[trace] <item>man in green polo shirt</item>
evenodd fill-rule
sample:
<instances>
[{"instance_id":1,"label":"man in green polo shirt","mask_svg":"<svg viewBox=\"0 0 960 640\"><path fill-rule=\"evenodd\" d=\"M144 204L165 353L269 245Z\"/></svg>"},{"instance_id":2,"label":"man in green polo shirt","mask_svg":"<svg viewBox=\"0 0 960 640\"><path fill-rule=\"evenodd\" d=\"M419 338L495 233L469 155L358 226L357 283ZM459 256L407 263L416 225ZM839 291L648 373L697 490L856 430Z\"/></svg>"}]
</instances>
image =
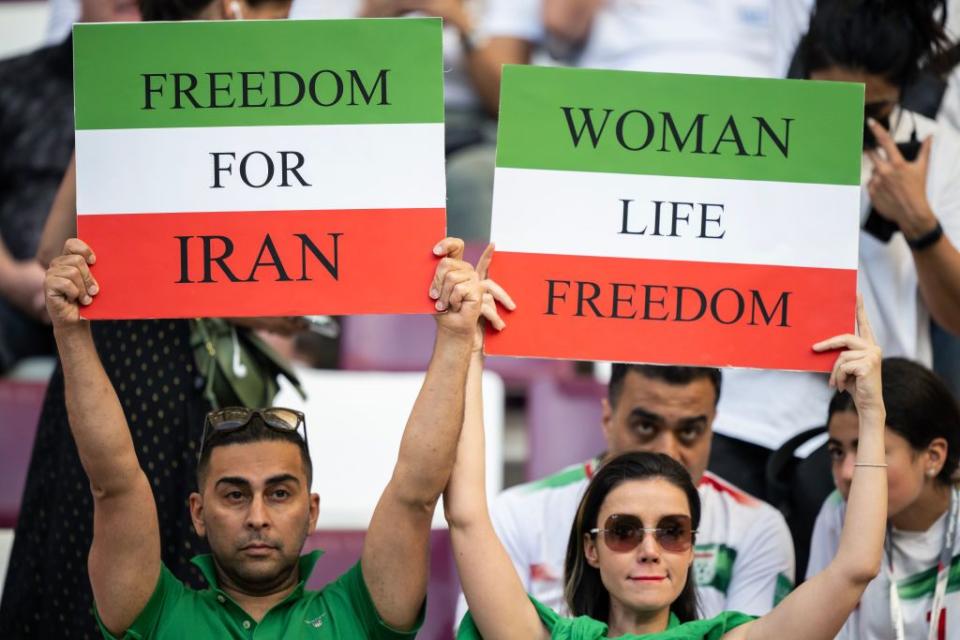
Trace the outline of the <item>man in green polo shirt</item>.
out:
<instances>
[{"instance_id":1,"label":"man in green polo shirt","mask_svg":"<svg viewBox=\"0 0 960 640\"><path fill-rule=\"evenodd\" d=\"M101 364L82 310L100 291L88 267L96 258L90 246L71 238L48 269L45 285L47 304L62 363L70 425L94 498L94 535L87 565L103 637L136 639L269 638L313 639L406 638L415 636L422 621L428 573L429 534L434 508L450 476L463 417L464 389L469 359L481 314L502 327L492 304L484 304L485 288L470 265L462 260L463 242L453 239L442 240L433 251L441 260L429 289L437 305L437 336L426 378L405 428L394 472L378 503L367 532L360 562L320 592L304 591L304 585L319 554L299 556L308 533L316 527L320 497L309 492L312 469L305 439L298 434L304 416L286 409L226 409L207 416L198 467L198 491L190 496L191 516L199 534L206 537L213 554L195 559L211 587L204 591L189 590L162 565L157 512L149 481L140 467L121 405ZM363 456L357 456L357 471L362 474Z\"/></svg>"}]
</instances>

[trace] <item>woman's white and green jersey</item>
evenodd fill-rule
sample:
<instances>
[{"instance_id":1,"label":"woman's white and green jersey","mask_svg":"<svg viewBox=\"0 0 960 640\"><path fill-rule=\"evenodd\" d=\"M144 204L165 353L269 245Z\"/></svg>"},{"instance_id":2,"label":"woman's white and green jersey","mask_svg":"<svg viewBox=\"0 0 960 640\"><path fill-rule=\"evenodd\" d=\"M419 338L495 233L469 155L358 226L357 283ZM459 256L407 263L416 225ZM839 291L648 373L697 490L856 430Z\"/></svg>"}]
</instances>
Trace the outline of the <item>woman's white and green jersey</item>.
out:
<instances>
[{"instance_id":1,"label":"woman's white and green jersey","mask_svg":"<svg viewBox=\"0 0 960 640\"><path fill-rule=\"evenodd\" d=\"M724 611L738 611L753 615L762 615L770 610L792 589L795 572L793 543L786 522L777 510L707 471L699 483L702 513L697 539L694 569L703 617L710 618ZM492 504L491 514L495 528L514 564L528 593L538 601L563 614L567 613L563 600L563 568L570 531L578 505L600 460L595 459L568 468L540 480L511 488L500 495ZM458 603L457 621L466 613L466 604L462 594Z\"/></svg>"},{"instance_id":2,"label":"woman's white and green jersey","mask_svg":"<svg viewBox=\"0 0 960 640\"><path fill-rule=\"evenodd\" d=\"M922 532L892 530L893 577L896 581L904 624L904 638L927 638L938 564L943 545L949 512L945 512L930 528ZM890 575L886 556L883 570L867 587L858 606L838 635L838 640L892 640L896 638L891 613ZM807 576L811 576L823 570L837 552L846 504L839 492L835 491L826 500L817 518L813 533ZM954 540L944 605L941 612L937 637L940 640L960 640L960 545Z\"/></svg>"}]
</instances>

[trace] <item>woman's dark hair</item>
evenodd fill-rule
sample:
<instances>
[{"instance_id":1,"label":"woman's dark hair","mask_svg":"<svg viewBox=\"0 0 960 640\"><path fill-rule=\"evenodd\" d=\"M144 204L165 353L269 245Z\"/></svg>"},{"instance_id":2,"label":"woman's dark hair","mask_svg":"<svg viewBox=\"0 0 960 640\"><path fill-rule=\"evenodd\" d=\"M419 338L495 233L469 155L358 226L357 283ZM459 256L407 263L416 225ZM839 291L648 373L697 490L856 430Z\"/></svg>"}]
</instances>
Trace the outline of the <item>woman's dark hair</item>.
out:
<instances>
[{"instance_id":1,"label":"woman's dark hair","mask_svg":"<svg viewBox=\"0 0 960 640\"><path fill-rule=\"evenodd\" d=\"M701 508L699 494L686 469L676 461L663 454L647 452L633 452L620 455L603 465L591 481L580 503L572 528L565 561L565 598L569 609L574 616L586 615L603 622L608 621L610 612L610 596L602 582L599 570L585 562L584 542L590 530L596 527L601 507L608 494L623 482L635 480L664 479L684 491L688 500L693 530L699 527ZM691 568L681 593L671 606L671 611L684 623L698 618L698 602Z\"/></svg>"},{"instance_id":2,"label":"woman's dark hair","mask_svg":"<svg viewBox=\"0 0 960 640\"><path fill-rule=\"evenodd\" d=\"M924 64L934 61L950 44L943 26L946 16L946 0L819 0L811 19L808 32L801 41L798 50L799 62L806 74L833 66L860 70L883 77L896 86L903 87L916 75Z\"/></svg>"},{"instance_id":3,"label":"woman's dark hair","mask_svg":"<svg viewBox=\"0 0 960 640\"><path fill-rule=\"evenodd\" d=\"M941 483L949 485L960 461L960 407L944 382L934 373L918 363L902 358L884 358L881 367L883 400L886 410L886 427L906 439L914 451L924 451L935 438L944 438L948 444L945 464L936 479ZM836 412L857 411L852 398L847 392L837 392L831 400L828 411L828 421Z\"/></svg>"}]
</instances>

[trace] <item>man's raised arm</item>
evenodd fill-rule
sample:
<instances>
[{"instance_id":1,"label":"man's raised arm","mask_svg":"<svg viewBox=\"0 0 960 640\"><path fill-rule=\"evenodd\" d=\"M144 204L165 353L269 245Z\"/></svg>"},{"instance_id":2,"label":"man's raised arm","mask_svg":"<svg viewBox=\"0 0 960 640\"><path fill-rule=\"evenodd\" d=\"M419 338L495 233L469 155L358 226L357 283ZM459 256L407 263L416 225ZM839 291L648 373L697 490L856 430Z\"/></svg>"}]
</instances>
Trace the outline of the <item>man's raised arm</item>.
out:
<instances>
[{"instance_id":1,"label":"man's raised arm","mask_svg":"<svg viewBox=\"0 0 960 640\"><path fill-rule=\"evenodd\" d=\"M118 636L131 625L147 603L157 583L160 570L160 540L156 507L148 479L140 467L123 410L95 349L89 323L81 317L81 309L100 291L88 268L96 260L93 251L81 240L71 239L66 242L62 255L53 259L46 275L45 290L47 307L53 326L64 374L66 402L71 430L94 497L94 535L89 557L88 570L99 615L108 630Z\"/></svg>"},{"instance_id":2,"label":"man's raised arm","mask_svg":"<svg viewBox=\"0 0 960 640\"><path fill-rule=\"evenodd\" d=\"M463 418L465 382L483 299L483 287L471 265L463 261L463 242L455 239L445 239L434 249L435 253L443 258L438 266L434 280L423 285L437 302L437 336L426 377L405 428L394 472L374 512L365 541L361 562L364 579L380 617L393 628L409 629L414 626L425 596L428 576L430 528L434 511L451 473Z\"/></svg>"}]
</instances>

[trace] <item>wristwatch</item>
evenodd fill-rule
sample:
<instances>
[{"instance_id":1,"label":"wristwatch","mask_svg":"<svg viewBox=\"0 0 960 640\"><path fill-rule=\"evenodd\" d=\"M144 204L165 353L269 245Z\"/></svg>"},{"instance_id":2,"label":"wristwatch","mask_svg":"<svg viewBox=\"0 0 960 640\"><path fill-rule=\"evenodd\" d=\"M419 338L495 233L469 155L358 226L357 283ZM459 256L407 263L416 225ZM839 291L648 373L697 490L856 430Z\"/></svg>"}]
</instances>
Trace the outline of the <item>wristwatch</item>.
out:
<instances>
[{"instance_id":1,"label":"wristwatch","mask_svg":"<svg viewBox=\"0 0 960 640\"><path fill-rule=\"evenodd\" d=\"M935 244L943 235L943 228L938 220L936 226L931 230L913 239L905 238L910 248L915 251L921 251Z\"/></svg>"}]
</instances>

